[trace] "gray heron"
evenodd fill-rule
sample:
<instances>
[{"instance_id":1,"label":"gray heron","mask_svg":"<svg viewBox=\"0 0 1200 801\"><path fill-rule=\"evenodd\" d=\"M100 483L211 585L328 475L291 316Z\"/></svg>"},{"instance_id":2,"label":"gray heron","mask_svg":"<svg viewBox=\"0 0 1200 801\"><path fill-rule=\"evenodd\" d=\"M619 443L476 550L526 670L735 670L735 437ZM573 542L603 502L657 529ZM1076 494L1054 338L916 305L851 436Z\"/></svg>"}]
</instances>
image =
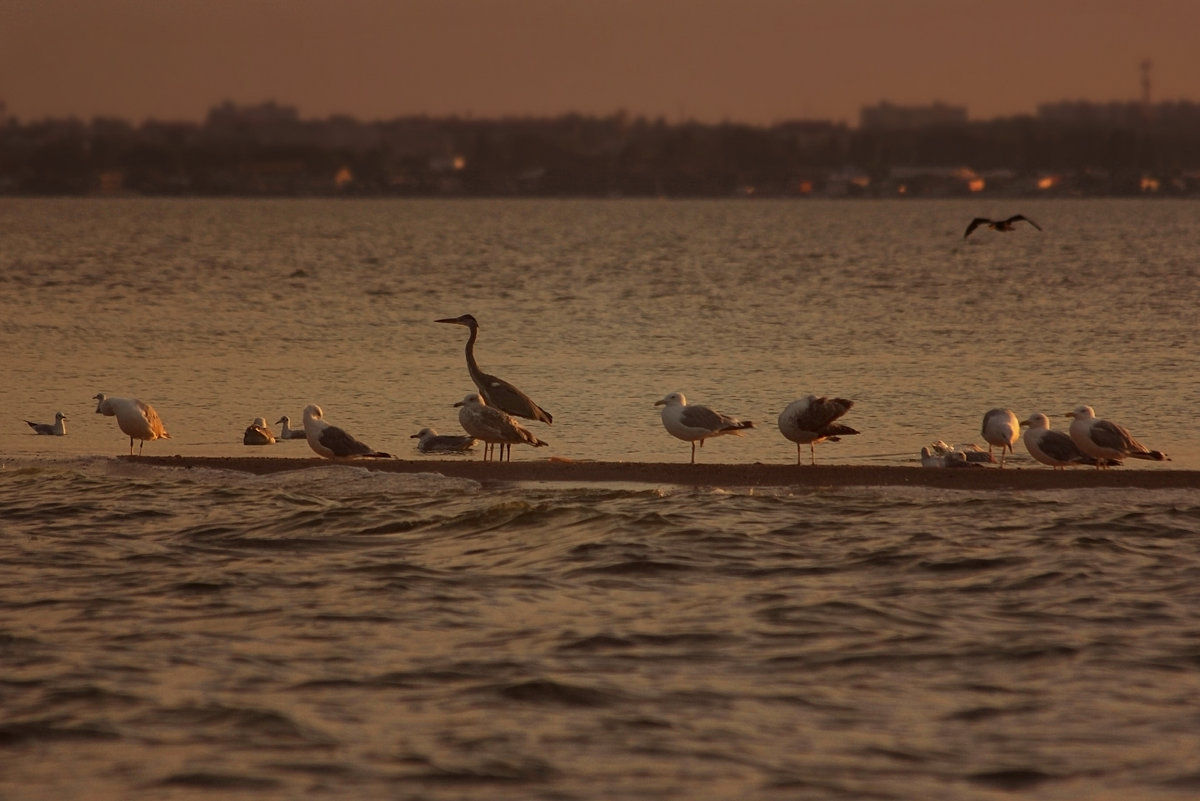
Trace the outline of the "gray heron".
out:
<instances>
[{"instance_id":1,"label":"gray heron","mask_svg":"<svg viewBox=\"0 0 1200 801\"><path fill-rule=\"evenodd\" d=\"M470 314L465 314L455 318L442 318L434 322L462 325L469 329L470 334L465 346L466 361L469 374L488 406L514 416L541 421L551 425L553 417L521 391L505 380L483 372L479 367L474 354L474 347L478 336L479 326L477 320Z\"/></svg>"}]
</instances>

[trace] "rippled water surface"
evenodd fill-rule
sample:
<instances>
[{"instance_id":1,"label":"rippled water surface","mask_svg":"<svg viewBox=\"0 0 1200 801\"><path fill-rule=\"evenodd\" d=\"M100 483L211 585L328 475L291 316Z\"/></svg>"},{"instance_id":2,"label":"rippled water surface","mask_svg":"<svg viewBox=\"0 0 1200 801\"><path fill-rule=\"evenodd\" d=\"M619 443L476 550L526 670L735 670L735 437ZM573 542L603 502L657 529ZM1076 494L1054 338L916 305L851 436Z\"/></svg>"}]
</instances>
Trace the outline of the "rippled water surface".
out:
<instances>
[{"instance_id":1,"label":"rippled water surface","mask_svg":"<svg viewBox=\"0 0 1200 801\"><path fill-rule=\"evenodd\" d=\"M1199 300L1197 203L1022 202L1045 231L961 234L971 216L1017 211L955 202L865 203L1 201L0 330L7 339L0 450L0 799L348 798L493 799L1192 799L1200 794L1200 491L753 490L637 486L481 485L436 474L399 475L337 465L265 476L149 467L116 458L129 444L89 398L97 392L141 397L157 405L173 438L145 445L154 454L308 456L303 441L245 449L240 432L254 416L298 415L308 401L376 446L416 459L409 435L424 425L454 431L454 403L471 387L461 360L465 330L431 322L469 311L481 319L481 365L517 383L556 416L538 431L558 458L684 462L689 447L664 434L652 402L672 389L763 423L745 437L709 441L699 461L789 463L796 452L772 427L781 405L810 390L855 398L848 421L864 433L818 449L824 462L906 465L928 440L973 441L982 411L999 404L1053 415L1088 401L1174 460L1120 469L1198 469L1196 323ZM35 437L21 420L50 420L57 409L70 417L68 437ZM1039 470L1018 446L1015 468Z\"/></svg>"}]
</instances>

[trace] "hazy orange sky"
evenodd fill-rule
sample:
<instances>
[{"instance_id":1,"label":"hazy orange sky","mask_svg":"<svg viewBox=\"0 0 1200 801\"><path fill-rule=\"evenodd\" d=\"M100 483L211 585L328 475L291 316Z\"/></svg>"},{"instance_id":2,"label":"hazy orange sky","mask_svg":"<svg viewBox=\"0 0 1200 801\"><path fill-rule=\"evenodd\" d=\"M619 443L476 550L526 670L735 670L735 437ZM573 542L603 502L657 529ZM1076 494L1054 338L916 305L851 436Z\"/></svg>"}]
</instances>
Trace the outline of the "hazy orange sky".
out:
<instances>
[{"instance_id":1,"label":"hazy orange sky","mask_svg":"<svg viewBox=\"0 0 1200 801\"><path fill-rule=\"evenodd\" d=\"M1154 100L1200 99L1200 0L607 0L0 0L0 98L22 122L50 116L115 116L128 119L201 120L210 107L228 99L242 104L274 100L297 107L305 119L343 112L367 121L419 113L496 117L507 115L606 114L622 109L639 116L762 124L794 118L832 119L857 124L859 107L884 100L915 105L939 100L966 107L973 120L1034 111L1038 102L1072 99L1131 100L1141 96L1139 62L1151 58Z\"/></svg>"}]
</instances>

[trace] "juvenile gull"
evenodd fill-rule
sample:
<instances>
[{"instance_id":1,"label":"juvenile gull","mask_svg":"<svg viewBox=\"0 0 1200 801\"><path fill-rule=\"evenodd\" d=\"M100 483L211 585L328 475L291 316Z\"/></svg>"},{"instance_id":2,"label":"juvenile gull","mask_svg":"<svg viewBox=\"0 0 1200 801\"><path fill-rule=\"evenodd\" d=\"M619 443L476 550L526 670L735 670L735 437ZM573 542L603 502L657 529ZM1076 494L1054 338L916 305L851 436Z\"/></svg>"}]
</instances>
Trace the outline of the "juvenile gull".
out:
<instances>
[{"instance_id":1,"label":"juvenile gull","mask_svg":"<svg viewBox=\"0 0 1200 801\"><path fill-rule=\"evenodd\" d=\"M691 442L691 463L695 464L696 443L699 442L701 447L707 438L728 434L741 435L743 430L755 427L752 421L741 421L702 405L688 405L685 395L680 392L672 392L654 403L664 407L661 413L662 422L668 433L682 440Z\"/></svg>"},{"instance_id":2,"label":"juvenile gull","mask_svg":"<svg viewBox=\"0 0 1200 801\"><path fill-rule=\"evenodd\" d=\"M276 437L266 424L265 418L259 417L254 419L253 423L244 431L243 442L244 445L267 445L275 443Z\"/></svg>"},{"instance_id":3,"label":"juvenile gull","mask_svg":"<svg viewBox=\"0 0 1200 801\"><path fill-rule=\"evenodd\" d=\"M99 392L93 399L98 401L96 413L108 416L115 416L120 430L130 437L130 455L133 456L133 442L135 438L141 440L138 451L140 456L145 442L169 437L157 412L152 406L140 400L131 398L110 398Z\"/></svg>"},{"instance_id":4,"label":"juvenile gull","mask_svg":"<svg viewBox=\"0 0 1200 801\"><path fill-rule=\"evenodd\" d=\"M1020 423L1014 412L1009 409L994 408L985 413L981 427L981 435L989 446L988 454L992 454L992 447L999 447L1001 451L999 463L1002 470L1005 463L1005 453L1013 453L1013 446L1020 434Z\"/></svg>"},{"instance_id":5,"label":"juvenile gull","mask_svg":"<svg viewBox=\"0 0 1200 801\"><path fill-rule=\"evenodd\" d=\"M857 430L835 422L853 406L853 401L841 398L818 397L811 394L794 401L785 408L778 418L779 430L785 438L796 443L797 451L797 465L801 464L801 446L806 443L810 445L811 464L815 465L815 444L827 440L837 442L841 436L859 434Z\"/></svg>"},{"instance_id":6,"label":"juvenile gull","mask_svg":"<svg viewBox=\"0 0 1200 801\"><path fill-rule=\"evenodd\" d=\"M969 224L964 235L964 239L970 235L978 226L985 225L994 231L1009 232L1014 230L1013 224L1020 221L1027 222L1038 230L1042 230L1040 226L1032 220L1019 213L1003 220L993 220L983 217L976 217Z\"/></svg>"},{"instance_id":7,"label":"juvenile gull","mask_svg":"<svg viewBox=\"0 0 1200 801\"><path fill-rule=\"evenodd\" d=\"M1082 465L1097 465L1097 459L1082 452L1072 439L1069 434L1051 429L1048 417L1041 413L1034 413L1020 425L1027 427L1023 434L1023 442L1028 452L1034 459L1055 469L1061 470L1067 466ZM1114 460L1111 464L1121 464Z\"/></svg>"},{"instance_id":8,"label":"juvenile gull","mask_svg":"<svg viewBox=\"0 0 1200 801\"><path fill-rule=\"evenodd\" d=\"M56 412L54 424L44 423L37 423L26 420L24 421L39 435L65 436L66 432L65 422L68 418L61 412Z\"/></svg>"},{"instance_id":9,"label":"juvenile gull","mask_svg":"<svg viewBox=\"0 0 1200 801\"><path fill-rule=\"evenodd\" d=\"M485 443L483 459L487 461L494 455L495 445L500 444L500 461L504 461L505 446L508 448L508 460L511 461L511 444L529 444L535 447L543 447L549 444L539 439L507 413L487 405L483 397L477 393L470 393L461 401L453 405L459 408L459 422L468 435Z\"/></svg>"},{"instance_id":10,"label":"juvenile gull","mask_svg":"<svg viewBox=\"0 0 1200 801\"><path fill-rule=\"evenodd\" d=\"M304 409L303 416L306 438L311 448L318 454L329 459L362 457L367 458L391 458L390 454L377 451L355 438L343 429L328 423L323 419L323 411L317 404L310 404Z\"/></svg>"},{"instance_id":11,"label":"juvenile gull","mask_svg":"<svg viewBox=\"0 0 1200 801\"><path fill-rule=\"evenodd\" d=\"M1125 457L1159 461L1170 460L1163 452L1146 448L1123 427L1111 421L1096 418L1092 406L1080 405L1065 416L1073 418L1069 431L1072 441L1086 454L1095 458L1097 469L1102 469L1113 463L1119 464Z\"/></svg>"},{"instance_id":12,"label":"juvenile gull","mask_svg":"<svg viewBox=\"0 0 1200 801\"><path fill-rule=\"evenodd\" d=\"M306 439L306 434L303 428L297 429L290 428L290 417L285 415L275 422L281 426L280 432L276 439L280 440L301 439Z\"/></svg>"},{"instance_id":13,"label":"juvenile gull","mask_svg":"<svg viewBox=\"0 0 1200 801\"><path fill-rule=\"evenodd\" d=\"M464 453L474 447L477 441L473 436L451 435L439 435L435 429L426 427L410 437L418 439L417 448L422 453Z\"/></svg>"},{"instance_id":14,"label":"juvenile gull","mask_svg":"<svg viewBox=\"0 0 1200 801\"><path fill-rule=\"evenodd\" d=\"M470 314L465 314L455 318L442 318L434 322L463 325L468 328L470 333L465 349L468 371L487 406L515 416L533 420L539 420L548 424L552 424L552 416L530 399L527 395L505 380L483 372L479 367L474 356L474 346L477 339L479 327L477 320Z\"/></svg>"}]
</instances>

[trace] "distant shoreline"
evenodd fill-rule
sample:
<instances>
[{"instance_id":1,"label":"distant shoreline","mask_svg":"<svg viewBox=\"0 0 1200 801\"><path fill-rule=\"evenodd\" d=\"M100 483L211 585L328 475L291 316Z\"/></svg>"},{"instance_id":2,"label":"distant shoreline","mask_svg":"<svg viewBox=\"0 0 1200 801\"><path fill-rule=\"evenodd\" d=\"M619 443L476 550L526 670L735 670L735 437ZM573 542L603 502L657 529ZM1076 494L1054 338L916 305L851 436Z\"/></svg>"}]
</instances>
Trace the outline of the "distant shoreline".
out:
<instances>
[{"instance_id":1,"label":"distant shoreline","mask_svg":"<svg viewBox=\"0 0 1200 801\"><path fill-rule=\"evenodd\" d=\"M434 473L492 484L528 482L625 483L694 486L751 487L846 487L903 486L974 490L1034 490L1100 488L1200 489L1200 471L1144 469L1129 466L1102 471L1080 468L1061 471L1039 468L932 468L906 466L734 464L698 464L545 460L496 463L473 459L433 458L424 460L374 459L332 461L316 458L150 456L122 457L121 461L163 467L227 470L263 475L339 464L392 473Z\"/></svg>"}]
</instances>

